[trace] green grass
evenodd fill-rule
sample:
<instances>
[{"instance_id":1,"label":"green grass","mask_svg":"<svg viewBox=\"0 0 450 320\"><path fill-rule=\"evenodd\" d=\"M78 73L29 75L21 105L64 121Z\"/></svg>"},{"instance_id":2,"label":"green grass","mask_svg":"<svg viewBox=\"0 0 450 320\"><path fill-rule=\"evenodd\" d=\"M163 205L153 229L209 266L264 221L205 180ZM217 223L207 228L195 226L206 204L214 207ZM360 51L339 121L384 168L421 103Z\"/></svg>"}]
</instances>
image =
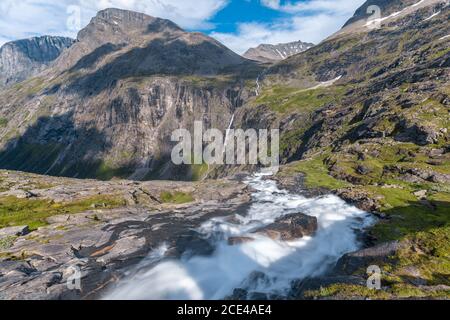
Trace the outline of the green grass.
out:
<instances>
[{"instance_id":1,"label":"green grass","mask_svg":"<svg viewBox=\"0 0 450 320\"><path fill-rule=\"evenodd\" d=\"M9 249L9 248L13 246L15 241L18 238L15 236L7 236L9 237L0 238L0 251Z\"/></svg>"},{"instance_id":2,"label":"green grass","mask_svg":"<svg viewBox=\"0 0 450 320\"><path fill-rule=\"evenodd\" d=\"M22 85L21 89L22 89L26 90L24 92L26 96L33 96L41 92L46 86L44 79L40 77L34 77L36 78L29 79L22 83Z\"/></svg>"},{"instance_id":3,"label":"green grass","mask_svg":"<svg viewBox=\"0 0 450 320\"><path fill-rule=\"evenodd\" d=\"M349 186L349 183L335 178L330 175L327 167L324 162L326 157L322 156L308 160L300 161L290 165L288 169L288 173L295 172L300 172L306 174L305 181L305 186L309 188L316 188L321 187L333 190Z\"/></svg>"},{"instance_id":4,"label":"green grass","mask_svg":"<svg viewBox=\"0 0 450 320\"><path fill-rule=\"evenodd\" d=\"M78 213L91 210L94 205L104 204L105 209L124 206L125 202L121 198L110 196L97 196L81 200L71 202L57 203L47 200L19 199L13 196L0 198L0 228L23 225L28 225L31 230L47 225L46 219L55 215Z\"/></svg>"},{"instance_id":5,"label":"green grass","mask_svg":"<svg viewBox=\"0 0 450 320\"><path fill-rule=\"evenodd\" d=\"M5 118L0 118L0 128L3 128L7 126L8 122L9 121Z\"/></svg>"},{"instance_id":6,"label":"green grass","mask_svg":"<svg viewBox=\"0 0 450 320\"><path fill-rule=\"evenodd\" d=\"M95 172L95 178L99 179L100 180L106 181L110 180L114 178L124 178L130 175L131 173L129 169L125 168L115 168L111 166L104 162L101 162Z\"/></svg>"},{"instance_id":7,"label":"green grass","mask_svg":"<svg viewBox=\"0 0 450 320\"><path fill-rule=\"evenodd\" d=\"M302 111L311 112L323 106L328 103L340 101L346 91L346 87L342 86L333 86L325 88L309 89L298 89L290 87L275 86L265 90L256 100L254 104L261 105L268 105L271 109L280 113L284 113L292 111Z\"/></svg>"},{"instance_id":8,"label":"green grass","mask_svg":"<svg viewBox=\"0 0 450 320\"><path fill-rule=\"evenodd\" d=\"M209 167L208 164L203 164L201 165L191 165L192 179L192 181L200 181L204 179L208 172Z\"/></svg>"},{"instance_id":9,"label":"green grass","mask_svg":"<svg viewBox=\"0 0 450 320\"><path fill-rule=\"evenodd\" d=\"M163 203L176 204L183 204L193 202L194 200L193 196L191 194L182 192L176 192L172 193L166 191L161 193L160 198Z\"/></svg>"},{"instance_id":10,"label":"green grass","mask_svg":"<svg viewBox=\"0 0 450 320\"><path fill-rule=\"evenodd\" d=\"M388 289L378 290L370 289L364 286L339 283L315 290L310 290L304 293L306 298L338 298L347 299L351 298L362 299L380 300L397 299L438 298L449 299L450 293L446 290L427 291L412 285L402 283L398 283L389 287Z\"/></svg>"},{"instance_id":11,"label":"green grass","mask_svg":"<svg viewBox=\"0 0 450 320\"><path fill-rule=\"evenodd\" d=\"M438 201L431 200L430 203L435 205L435 208L430 208L427 204L419 202L410 189L387 189L372 187L367 187L373 194L382 196L379 201L382 206L381 211L386 214L388 220L379 222L373 229L372 232L379 242L383 242L393 240L400 240L417 233L435 228L450 226L450 202ZM443 194L438 193L433 196L435 197L445 196L449 194L441 193Z\"/></svg>"},{"instance_id":12,"label":"green grass","mask_svg":"<svg viewBox=\"0 0 450 320\"><path fill-rule=\"evenodd\" d=\"M317 290L310 290L305 292L305 297L310 298L322 298L339 297L343 297L347 298L350 297L362 298L381 299L387 299L391 296L389 294L383 291L379 291L370 289L369 288L357 285L343 284L338 283L325 287L323 287Z\"/></svg>"},{"instance_id":13,"label":"green grass","mask_svg":"<svg viewBox=\"0 0 450 320\"><path fill-rule=\"evenodd\" d=\"M307 297L326 298L369 298L373 299L412 298L450 298L450 292L441 289L429 290L416 286L412 281L418 277L428 285L450 285L450 193L445 184L426 182L414 183L403 181L400 172L384 170L392 165L401 168L419 168L449 174L450 168L447 161L439 165L428 165L429 158L424 148L411 143L396 143L388 138L383 145L367 143L363 145L354 145L339 152L326 152L311 159L292 163L285 167L280 174L292 174L298 171L306 174L305 185L310 188L324 187L333 190L345 187L351 187L366 194L380 205L380 211L387 218L378 221L369 231L377 243L382 243L397 240L407 244L405 248L389 259L370 263L379 265L385 273L382 278L384 290L374 291L362 286L343 284L337 284L307 293ZM347 180L349 175L357 179L359 186L331 176L330 167L335 165L342 174L342 178ZM413 193L419 190L427 190L426 202L419 200ZM360 164L370 168L370 174L360 175L356 169ZM365 271L358 270L354 275L367 279ZM410 274L412 269L419 273L419 276ZM364 157L359 159L358 152L364 152Z\"/></svg>"}]
</instances>

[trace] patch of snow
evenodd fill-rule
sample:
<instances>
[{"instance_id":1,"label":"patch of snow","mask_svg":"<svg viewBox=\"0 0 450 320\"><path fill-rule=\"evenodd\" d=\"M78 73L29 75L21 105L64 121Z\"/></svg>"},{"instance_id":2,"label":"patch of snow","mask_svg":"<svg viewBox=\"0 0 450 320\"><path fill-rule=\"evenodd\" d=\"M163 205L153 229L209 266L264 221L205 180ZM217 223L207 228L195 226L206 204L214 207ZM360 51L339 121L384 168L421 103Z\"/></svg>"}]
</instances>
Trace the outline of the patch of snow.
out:
<instances>
[{"instance_id":1,"label":"patch of snow","mask_svg":"<svg viewBox=\"0 0 450 320\"><path fill-rule=\"evenodd\" d=\"M419 5L424 2L426 1L424 0L422 0L417 3L412 5L411 7L415 7Z\"/></svg>"},{"instance_id":2,"label":"patch of snow","mask_svg":"<svg viewBox=\"0 0 450 320\"><path fill-rule=\"evenodd\" d=\"M427 18L422 21L428 21L432 19L441 13L441 11L435 13L434 14Z\"/></svg>"},{"instance_id":3,"label":"patch of snow","mask_svg":"<svg viewBox=\"0 0 450 320\"><path fill-rule=\"evenodd\" d=\"M285 59L285 57L277 48L276 51L280 56L282 59Z\"/></svg>"},{"instance_id":4,"label":"patch of snow","mask_svg":"<svg viewBox=\"0 0 450 320\"><path fill-rule=\"evenodd\" d=\"M322 82L317 85L313 87L308 89L308 90L312 90L325 87L328 87L332 85L336 82L342 78L342 75L335 78L335 79L324 82Z\"/></svg>"},{"instance_id":5,"label":"patch of snow","mask_svg":"<svg viewBox=\"0 0 450 320\"><path fill-rule=\"evenodd\" d=\"M384 21L395 17L398 16L406 11L410 9L418 6L425 2L427 0L420 0L420 1L416 3L401 10L402 11L395 12L390 15L386 17L370 20L363 26L368 27L376 23L380 23Z\"/></svg>"}]
</instances>

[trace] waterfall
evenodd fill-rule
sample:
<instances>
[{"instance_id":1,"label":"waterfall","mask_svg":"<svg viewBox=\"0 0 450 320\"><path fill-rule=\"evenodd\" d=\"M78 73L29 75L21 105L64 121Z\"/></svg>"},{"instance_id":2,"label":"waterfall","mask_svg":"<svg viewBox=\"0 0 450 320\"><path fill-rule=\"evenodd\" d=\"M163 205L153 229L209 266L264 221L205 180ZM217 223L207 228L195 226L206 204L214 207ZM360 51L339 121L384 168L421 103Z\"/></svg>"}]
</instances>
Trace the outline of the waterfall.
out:
<instances>
[{"instance_id":1,"label":"waterfall","mask_svg":"<svg viewBox=\"0 0 450 320\"><path fill-rule=\"evenodd\" d=\"M231 129L233 125L235 117L235 116L234 112L231 118L230 122L227 128L225 137L224 146L225 146L224 151L224 153L227 145L230 132Z\"/></svg>"}]
</instances>

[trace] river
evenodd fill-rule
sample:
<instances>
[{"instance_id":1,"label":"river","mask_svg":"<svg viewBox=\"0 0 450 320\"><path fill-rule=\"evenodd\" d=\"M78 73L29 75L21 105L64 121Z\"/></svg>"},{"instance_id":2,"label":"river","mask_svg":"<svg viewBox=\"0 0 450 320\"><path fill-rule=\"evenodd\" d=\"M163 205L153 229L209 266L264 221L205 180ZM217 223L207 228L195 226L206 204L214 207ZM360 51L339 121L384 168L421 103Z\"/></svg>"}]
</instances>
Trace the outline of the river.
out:
<instances>
[{"instance_id":1,"label":"river","mask_svg":"<svg viewBox=\"0 0 450 320\"><path fill-rule=\"evenodd\" d=\"M323 274L333 266L342 255L359 249L361 245L356 234L374 223L371 215L348 204L336 196L330 195L313 198L306 198L278 188L276 183L264 174L257 174L246 179L246 183L254 189L252 205L245 216L214 218L203 224L197 231L214 246L215 250L211 256L195 256L187 255L178 260L166 259L164 255L168 248L164 245L150 253L148 257L114 288L104 296L104 299L137 299L141 300L166 299L176 300L180 299L196 300L223 299L230 296L236 288L246 289L249 295L253 292L281 296L286 295L290 289L292 281ZM300 212L318 218L318 230L314 236L292 241L277 241L262 235L256 235L251 233L274 222L279 217ZM230 246L227 241L229 237L250 235L255 241Z\"/></svg>"}]
</instances>

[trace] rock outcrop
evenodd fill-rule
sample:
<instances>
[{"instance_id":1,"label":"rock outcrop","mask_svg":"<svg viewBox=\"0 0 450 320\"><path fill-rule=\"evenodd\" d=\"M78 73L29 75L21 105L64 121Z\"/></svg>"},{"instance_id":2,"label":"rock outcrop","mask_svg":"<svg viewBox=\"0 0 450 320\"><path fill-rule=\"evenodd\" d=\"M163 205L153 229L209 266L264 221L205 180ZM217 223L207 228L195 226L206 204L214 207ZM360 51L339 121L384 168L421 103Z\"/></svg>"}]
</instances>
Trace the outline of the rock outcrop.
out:
<instances>
[{"instance_id":1,"label":"rock outcrop","mask_svg":"<svg viewBox=\"0 0 450 320\"><path fill-rule=\"evenodd\" d=\"M31 188L36 196L32 199L16 200L10 214L33 206L34 210L27 218L35 225L32 229L23 226L2 228L6 220L0 220L0 299L5 300L29 299L46 300L101 298L107 288L125 276L130 266L143 262L151 251L159 248L164 242L168 248L162 253L162 257L178 258L183 254L190 252L197 254L208 254L208 242L199 240L200 236L193 231L206 221L216 216L231 216L244 213L250 201L250 195L246 184L230 180L203 183L171 182L166 181L148 182L117 181L107 182L48 177L16 172L0 171L2 190L12 188L0 194L4 206L5 199L12 199L8 192L14 189ZM192 196L192 201L180 203L165 202L161 195L165 192L183 192ZM62 207L77 207L71 213L49 214L56 206L51 204ZM75 287L72 276L77 273L81 276L81 288ZM40 215L47 215L46 219L32 216L39 215L36 208L40 203L46 210ZM39 221L40 227L36 228L35 221Z\"/></svg>"},{"instance_id":2,"label":"rock outcrop","mask_svg":"<svg viewBox=\"0 0 450 320\"><path fill-rule=\"evenodd\" d=\"M296 240L306 236L312 236L316 232L318 227L317 218L313 217L300 213L281 217L271 224L255 232L256 233L265 235L275 240L290 241Z\"/></svg>"},{"instance_id":3,"label":"rock outcrop","mask_svg":"<svg viewBox=\"0 0 450 320\"><path fill-rule=\"evenodd\" d=\"M55 60L60 56L62 52L73 44L75 40L65 37L44 36L10 42L3 45L0 49L0 88L4 86L11 85L20 82L38 74L47 68Z\"/></svg>"}]
</instances>

